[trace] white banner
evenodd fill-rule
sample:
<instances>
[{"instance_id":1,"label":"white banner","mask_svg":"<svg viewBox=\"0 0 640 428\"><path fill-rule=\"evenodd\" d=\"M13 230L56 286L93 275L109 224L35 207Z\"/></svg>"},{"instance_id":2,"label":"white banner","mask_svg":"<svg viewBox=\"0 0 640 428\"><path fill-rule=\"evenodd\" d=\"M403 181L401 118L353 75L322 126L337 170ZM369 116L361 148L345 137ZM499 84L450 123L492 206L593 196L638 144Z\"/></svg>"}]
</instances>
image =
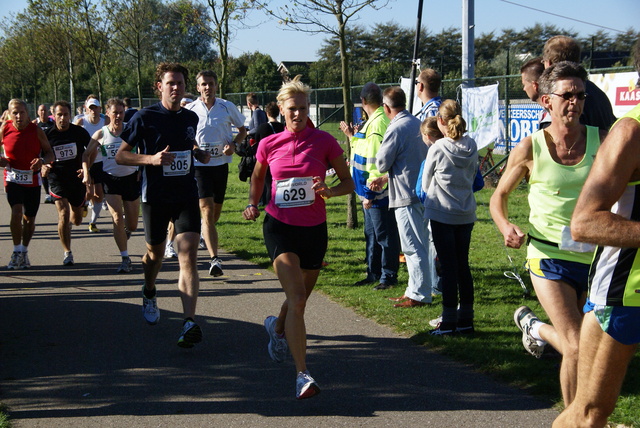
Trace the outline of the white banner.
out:
<instances>
[{"instance_id":1,"label":"white banner","mask_svg":"<svg viewBox=\"0 0 640 428\"><path fill-rule=\"evenodd\" d=\"M414 87L414 92L413 109L408 108L410 103L409 99L411 88L412 83L410 78L406 78L402 77L400 86L405 93L407 100L407 110L411 111L414 116L419 112L422 107L422 101L417 97L417 93ZM419 69L418 72L419 74Z\"/></svg>"},{"instance_id":2,"label":"white banner","mask_svg":"<svg viewBox=\"0 0 640 428\"><path fill-rule=\"evenodd\" d=\"M462 115L467 123L468 134L476 141L478 149L484 148L495 141L502 138L501 121L500 122L498 103L498 84L475 88L462 88Z\"/></svg>"}]
</instances>

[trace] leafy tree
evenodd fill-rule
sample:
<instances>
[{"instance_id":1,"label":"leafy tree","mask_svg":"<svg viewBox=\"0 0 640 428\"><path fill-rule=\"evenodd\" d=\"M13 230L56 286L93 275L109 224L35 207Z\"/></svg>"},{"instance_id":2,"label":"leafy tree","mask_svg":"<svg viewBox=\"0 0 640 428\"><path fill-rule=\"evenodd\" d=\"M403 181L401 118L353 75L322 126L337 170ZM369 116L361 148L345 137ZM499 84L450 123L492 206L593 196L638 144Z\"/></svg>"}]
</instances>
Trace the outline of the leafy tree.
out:
<instances>
[{"instance_id":1,"label":"leafy tree","mask_svg":"<svg viewBox=\"0 0 640 428\"><path fill-rule=\"evenodd\" d=\"M104 9L110 14L114 27L119 29L112 37L112 42L126 58L134 62L136 87L140 106L142 106L142 84L143 80L142 73L143 64L152 59L157 38L156 36L158 28L156 24L159 20L159 13L160 5L159 0L103 0Z\"/></svg>"},{"instance_id":2,"label":"leafy tree","mask_svg":"<svg viewBox=\"0 0 640 428\"><path fill-rule=\"evenodd\" d=\"M211 62L216 59L216 54L213 48L213 37L202 27L202 22L207 16L207 10L205 6L188 0L177 0L161 7L160 18L160 24L158 30L158 44L156 54L156 61L168 61L186 63L193 61L206 61Z\"/></svg>"},{"instance_id":3,"label":"leafy tree","mask_svg":"<svg viewBox=\"0 0 640 428\"><path fill-rule=\"evenodd\" d=\"M228 65L229 59L228 46L229 40L238 25L242 22L251 6L248 1L228 0L207 0L211 15L206 18L203 15L199 21L202 29L215 41L219 49L220 71L218 74L219 86L219 94L223 99L226 91L228 76Z\"/></svg>"},{"instance_id":4,"label":"leafy tree","mask_svg":"<svg viewBox=\"0 0 640 428\"><path fill-rule=\"evenodd\" d=\"M251 59L247 68L244 81L245 91L271 91L276 90L280 87L281 79L277 70L277 66L270 55L255 52L249 55Z\"/></svg>"},{"instance_id":5,"label":"leafy tree","mask_svg":"<svg viewBox=\"0 0 640 428\"><path fill-rule=\"evenodd\" d=\"M353 18L362 10L367 7L378 9L387 5L389 0L382 0L378 2L374 0L301 0L295 3L290 7L286 5L276 9L270 9L270 5L264 1L256 0L256 3L270 15L278 19L292 29L312 33L326 33L338 38L340 52L344 110L344 121L350 122L353 105L351 98L351 82L349 74L350 66L350 57L348 51L347 37L348 23ZM348 200L347 227L352 228L357 227L357 218L355 200L354 196L350 193ZM350 146L346 144L346 155L350 158ZM330 17L334 17L336 21L329 21Z\"/></svg>"}]
</instances>

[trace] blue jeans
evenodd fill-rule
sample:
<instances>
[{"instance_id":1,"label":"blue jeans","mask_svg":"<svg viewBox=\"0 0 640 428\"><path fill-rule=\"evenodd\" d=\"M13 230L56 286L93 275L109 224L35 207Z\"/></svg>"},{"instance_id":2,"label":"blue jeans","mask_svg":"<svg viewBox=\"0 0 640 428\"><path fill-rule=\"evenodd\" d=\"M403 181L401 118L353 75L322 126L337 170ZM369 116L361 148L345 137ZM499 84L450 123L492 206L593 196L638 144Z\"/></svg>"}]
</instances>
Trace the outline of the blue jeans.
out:
<instances>
[{"instance_id":1,"label":"blue jeans","mask_svg":"<svg viewBox=\"0 0 640 428\"><path fill-rule=\"evenodd\" d=\"M393 285L397 285L397 275L399 267L399 239L397 226L394 214L390 211L388 207L376 208L363 209L364 215L364 230L366 245L367 271L367 279L378 281L383 284Z\"/></svg>"},{"instance_id":2,"label":"blue jeans","mask_svg":"<svg viewBox=\"0 0 640 428\"><path fill-rule=\"evenodd\" d=\"M416 203L411 205L394 209L400 240L402 250L405 256L409 279L407 287L404 294L407 297L421 302L428 303L432 302L430 276L429 233L426 222L423 217L424 210L421 203Z\"/></svg>"},{"instance_id":3,"label":"blue jeans","mask_svg":"<svg viewBox=\"0 0 640 428\"><path fill-rule=\"evenodd\" d=\"M456 322L456 319L445 320L444 316L445 312L454 316L459 303L464 313L457 312L459 317L467 319L473 319L474 288L473 281L469 265L469 252L471 236L474 224L450 225L431 220L431 227L434 242L440 262L442 274L442 281L441 286L443 310L443 322Z\"/></svg>"}]
</instances>

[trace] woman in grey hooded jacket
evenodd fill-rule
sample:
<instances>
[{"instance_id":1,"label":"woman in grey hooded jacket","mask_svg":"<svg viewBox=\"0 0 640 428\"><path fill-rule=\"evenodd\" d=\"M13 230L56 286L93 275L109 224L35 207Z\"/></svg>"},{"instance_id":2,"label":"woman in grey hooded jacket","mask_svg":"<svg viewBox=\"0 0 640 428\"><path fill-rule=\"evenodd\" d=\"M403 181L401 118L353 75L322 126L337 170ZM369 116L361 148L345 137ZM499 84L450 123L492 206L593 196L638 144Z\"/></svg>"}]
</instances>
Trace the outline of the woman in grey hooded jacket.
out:
<instances>
[{"instance_id":1,"label":"woman in grey hooded jacket","mask_svg":"<svg viewBox=\"0 0 640 428\"><path fill-rule=\"evenodd\" d=\"M432 335L450 335L456 333L474 333L473 312L474 293L473 282L468 260L471 234L476 217L476 203L472 188L478 165L477 143L466 134L466 123L462 117L460 105L455 100L445 100L440 107L437 116L438 127L445 136L431 146L426 157L422 186L427 195L425 202L425 218L429 218L435 247L441 264L442 278L441 288L443 301L442 321L436 329L431 332Z\"/></svg>"}]
</instances>

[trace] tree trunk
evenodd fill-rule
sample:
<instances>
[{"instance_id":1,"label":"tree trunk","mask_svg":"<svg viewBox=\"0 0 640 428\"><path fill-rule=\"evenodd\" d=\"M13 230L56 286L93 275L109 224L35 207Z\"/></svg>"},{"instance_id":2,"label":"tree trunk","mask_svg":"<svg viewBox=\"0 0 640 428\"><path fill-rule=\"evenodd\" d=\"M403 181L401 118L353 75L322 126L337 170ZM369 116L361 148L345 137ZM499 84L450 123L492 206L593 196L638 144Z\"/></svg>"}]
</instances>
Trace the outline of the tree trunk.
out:
<instances>
[{"instance_id":1,"label":"tree trunk","mask_svg":"<svg viewBox=\"0 0 640 428\"><path fill-rule=\"evenodd\" d=\"M340 22L340 27L339 40L341 59L341 67L343 87L344 121L351 124L352 118L353 104L351 98L351 85L349 73L349 59L346 47L346 30L344 23ZM347 195L347 217L346 224L348 229L354 229L358 227L356 199L353 192ZM345 153L347 160L351 159L350 144L347 138Z\"/></svg>"}]
</instances>

